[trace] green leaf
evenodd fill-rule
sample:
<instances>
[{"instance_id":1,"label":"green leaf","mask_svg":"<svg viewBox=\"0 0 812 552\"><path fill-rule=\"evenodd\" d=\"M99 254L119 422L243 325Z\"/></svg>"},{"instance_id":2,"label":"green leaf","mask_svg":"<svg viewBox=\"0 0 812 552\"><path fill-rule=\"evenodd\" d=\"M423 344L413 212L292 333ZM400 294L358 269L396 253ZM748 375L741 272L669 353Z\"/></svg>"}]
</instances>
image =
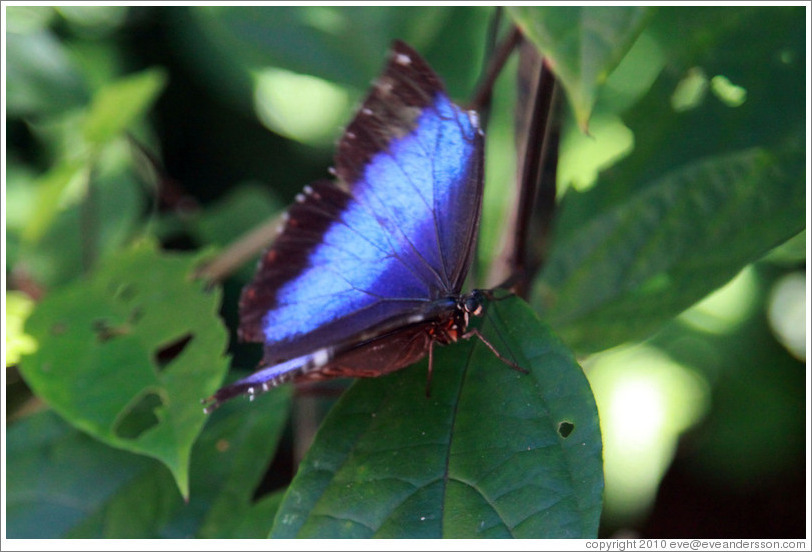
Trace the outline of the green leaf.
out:
<instances>
[{"instance_id":1,"label":"green leaf","mask_svg":"<svg viewBox=\"0 0 812 552\"><path fill-rule=\"evenodd\" d=\"M334 6L313 6L235 7L222 5L196 7L177 14L183 21L178 27L183 36L182 45L187 48L189 58L201 72L209 75L204 84L216 87L219 93L245 108L254 109L253 72L264 67L275 67L301 74L317 77L361 92L381 70L386 51L394 38L403 39L423 53L444 81L453 96L469 96L477 79L483 45L482 39L492 12L491 8L444 6L378 6L372 7ZM363 42L352 39L363 35Z\"/></svg>"},{"instance_id":2,"label":"green leaf","mask_svg":"<svg viewBox=\"0 0 812 552\"><path fill-rule=\"evenodd\" d=\"M84 125L84 137L92 145L104 145L144 116L165 86L167 78L163 70L153 68L120 79L106 85L94 94Z\"/></svg>"},{"instance_id":3,"label":"green leaf","mask_svg":"<svg viewBox=\"0 0 812 552\"><path fill-rule=\"evenodd\" d=\"M281 496L278 492L252 504L254 491L272 457L286 420L290 401L290 390L280 389L257 398L250 408L238 401L227 404L212 415L212 420L195 444L192 455L190 501L184 502L175 490L171 474L163 465L153 460L109 447L68 425L52 411L37 413L12 425L8 433L8 484L7 495L9 536L17 538L187 538L195 536L225 538L261 538L266 537Z\"/></svg>"},{"instance_id":4,"label":"green leaf","mask_svg":"<svg viewBox=\"0 0 812 552\"><path fill-rule=\"evenodd\" d=\"M284 207L277 199L270 194L267 187L256 184L246 184L238 187L213 204L206 206L191 223L190 231L200 244L215 244L221 246L227 245L271 218L275 213L279 213Z\"/></svg>"},{"instance_id":5,"label":"green leaf","mask_svg":"<svg viewBox=\"0 0 812 552\"><path fill-rule=\"evenodd\" d=\"M22 22L18 16L27 17L27 14L37 14L33 17L51 18L54 9L48 7L40 6L28 8L13 7L8 11L10 24L21 32L10 31L7 36L7 108L9 116L27 116L54 113L82 105L89 96L86 85L76 67L71 61L66 48L51 31L40 27L45 21L38 23L32 21Z\"/></svg>"},{"instance_id":6,"label":"green leaf","mask_svg":"<svg viewBox=\"0 0 812 552\"><path fill-rule=\"evenodd\" d=\"M10 426L7 435L7 474L6 481L7 529L9 538L56 538L64 536L70 528L81 522L91 513L103 507L104 503L156 463L149 459L111 448L72 428L51 411L45 411L31 416Z\"/></svg>"},{"instance_id":7,"label":"green leaf","mask_svg":"<svg viewBox=\"0 0 812 552\"><path fill-rule=\"evenodd\" d=\"M773 7L697 8L659 7L644 34L658 45L639 57L657 56L665 59L665 66L647 94L621 117L634 136L634 151L599 177L598 184L587 193L566 194L557 215L555 234L557 241L582 228L586 222L610 207L626 201L669 172L702 159L755 147L784 148L792 144L805 144L805 98L804 65L805 31L802 8ZM691 110L675 111L672 102L681 84L700 70L708 77L725 74L747 90L747 102L732 109L710 93ZM588 152L566 152L575 165L589 164Z\"/></svg>"},{"instance_id":8,"label":"green leaf","mask_svg":"<svg viewBox=\"0 0 812 552\"><path fill-rule=\"evenodd\" d=\"M42 6L10 6L6 11L7 21L7 25L6 29L8 33L28 34L45 29L51 24L56 14L54 8Z\"/></svg>"},{"instance_id":9,"label":"green leaf","mask_svg":"<svg viewBox=\"0 0 812 552\"><path fill-rule=\"evenodd\" d=\"M503 363L477 339L435 350L431 398L425 397L426 362L379 379L358 381L345 393L328 416L293 481L278 512L271 536L278 538L387 537L391 538L596 537L603 485L600 431L595 403L585 377L569 351L517 298L489 303L483 330L488 341L531 373L522 374Z\"/></svg>"},{"instance_id":10,"label":"green leaf","mask_svg":"<svg viewBox=\"0 0 812 552\"><path fill-rule=\"evenodd\" d=\"M735 276L745 265L757 259L804 228L806 206L802 152L794 149L778 152L754 148L708 159L681 167L657 180L636 195L605 212L557 244L534 288L533 303L569 345L578 351L596 351L633 339L641 338L655 331L665 322Z\"/></svg>"},{"instance_id":11,"label":"green leaf","mask_svg":"<svg viewBox=\"0 0 812 552\"><path fill-rule=\"evenodd\" d=\"M188 496L188 467L190 450L205 421L199 401L215 391L226 370L228 360L224 357L227 335L217 315L220 298L219 291L205 291L203 282L192 281L190 276L198 260L198 256L158 253L150 243L143 242L107 259L92 278L55 290L40 303L29 319L26 330L38 343L37 353L23 358L20 370L32 390L72 424L112 446L158 458L171 470L183 495Z\"/></svg>"},{"instance_id":12,"label":"green leaf","mask_svg":"<svg viewBox=\"0 0 812 552\"><path fill-rule=\"evenodd\" d=\"M272 516L256 519L258 504L252 503L255 490L260 483L273 457L287 421L291 404L292 388L279 388L258 398L249 405L244 401L235 400L221 407L213 414L210 426L196 445L192 474L192 506L198 501L205 504L204 516L197 536L205 538L237 538L230 535L249 532L254 538L264 538L270 531ZM267 504L259 508L260 512L269 513ZM246 516L253 517L252 521L246 520Z\"/></svg>"},{"instance_id":13,"label":"green leaf","mask_svg":"<svg viewBox=\"0 0 812 552\"><path fill-rule=\"evenodd\" d=\"M233 519L229 526L222 531L212 536L212 538L229 539L263 539L268 537L268 533L285 494L285 490L281 490L262 497L248 508L240 511L237 516L232 514Z\"/></svg>"},{"instance_id":14,"label":"green leaf","mask_svg":"<svg viewBox=\"0 0 812 552\"><path fill-rule=\"evenodd\" d=\"M85 159L72 159L62 161L38 179L35 184L37 190L32 212L22 231L21 237L27 242L32 243L38 242L50 227L60 208L65 191L72 185L83 188L87 186L90 169Z\"/></svg>"},{"instance_id":15,"label":"green leaf","mask_svg":"<svg viewBox=\"0 0 812 552\"><path fill-rule=\"evenodd\" d=\"M234 533L249 533L257 538L266 536L272 520L245 519L256 514L252 496L272 457L286 420L290 404L290 390L280 389L259 397L249 408L239 400L225 405L211 416L211 420L194 445L191 458L189 499L185 504L174 490L169 472L160 464L142 474L130 484L118 491L69 532L70 538L227 538Z\"/></svg>"},{"instance_id":16,"label":"green leaf","mask_svg":"<svg viewBox=\"0 0 812 552\"><path fill-rule=\"evenodd\" d=\"M138 183L131 173L122 171L111 175L98 174L93 183L93 200L91 205L73 204L66 206L57 199L53 218L36 242L21 239L27 228L26 224L34 219L21 221L22 227L8 225L8 239L20 239L15 260L29 272L32 278L48 287L57 286L73 280L88 268L83 265L82 255L89 243L93 243L98 257L105 257L121 250L138 230L139 218L144 210L144 197ZM14 197L9 196L9 208L14 198L14 208L25 214L36 212L42 207L36 202L46 195L42 190L33 190L26 182L13 182L9 180L9 192L14 191ZM86 224L89 213L94 222L90 230Z\"/></svg>"},{"instance_id":17,"label":"green leaf","mask_svg":"<svg viewBox=\"0 0 812 552\"><path fill-rule=\"evenodd\" d=\"M125 485L122 486L103 503L96 505L94 509L85 511L81 521L60 537L68 538L155 538L160 536L158 529L166 524L178 511L183 509L184 502L175 490L172 474L162 465L154 461L151 468L143 471ZM82 472L82 464L75 462L71 465L78 473ZM86 451L76 451L77 456L82 452L92 452L92 448L88 446Z\"/></svg>"},{"instance_id":18,"label":"green leaf","mask_svg":"<svg viewBox=\"0 0 812 552\"><path fill-rule=\"evenodd\" d=\"M525 36L531 40L550 63L554 72L562 84L570 100L579 126L585 130L600 89L610 73L629 50L646 24L652 8L640 7L535 7L507 7L508 11Z\"/></svg>"},{"instance_id":19,"label":"green leaf","mask_svg":"<svg viewBox=\"0 0 812 552\"><path fill-rule=\"evenodd\" d=\"M21 291L8 290L6 294L5 325L5 335L6 367L18 364L21 355L33 352L36 348L36 343L24 330L24 324L34 307L34 301L27 295Z\"/></svg>"},{"instance_id":20,"label":"green leaf","mask_svg":"<svg viewBox=\"0 0 812 552\"><path fill-rule=\"evenodd\" d=\"M284 489L265 496L259 500L249 508L241 512L239 516L235 516L234 525L225 532L219 534L217 538L242 539L252 539L267 538L271 524L276 514L284 496Z\"/></svg>"}]
</instances>

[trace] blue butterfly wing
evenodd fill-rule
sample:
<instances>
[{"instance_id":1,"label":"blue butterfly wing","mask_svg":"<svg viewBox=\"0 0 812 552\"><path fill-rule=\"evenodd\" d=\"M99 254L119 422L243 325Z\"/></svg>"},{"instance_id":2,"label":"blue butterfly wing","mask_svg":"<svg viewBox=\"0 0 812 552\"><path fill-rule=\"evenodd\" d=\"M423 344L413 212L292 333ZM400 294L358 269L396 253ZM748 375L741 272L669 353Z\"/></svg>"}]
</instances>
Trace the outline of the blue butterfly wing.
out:
<instances>
[{"instance_id":1,"label":"blue butterfly wing","mask_svg":"<svg viewBox=\"0 0 812 552\"><path fill-rule=\"evenodd\" d=\"M295 370L317 350L375 335L377 331L390 331L402 321L414 320L444 304L444 298L458 294L468 271L475 242L482 197L483 139L475 113L463 111L451 102L436 75L416 52L401 42L396 42L385 70L338 143L334 182L322 181L306 188L289 211L283 231L261 260L255 279L244 289L240 302L242 339L266 343L262 366L276 366L271 377Z\"/></svg>"}]
</instances>

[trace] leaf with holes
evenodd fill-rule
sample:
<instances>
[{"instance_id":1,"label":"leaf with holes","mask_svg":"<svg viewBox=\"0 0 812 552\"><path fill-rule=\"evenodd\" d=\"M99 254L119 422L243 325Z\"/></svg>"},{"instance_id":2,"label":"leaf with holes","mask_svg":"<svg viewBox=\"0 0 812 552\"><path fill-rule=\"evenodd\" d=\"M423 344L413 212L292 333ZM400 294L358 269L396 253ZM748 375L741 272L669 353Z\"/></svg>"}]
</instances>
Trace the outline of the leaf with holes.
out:
<instances>
[{"instance_id":1,"label":"leaf with holes","mask_svg":"<svg viewBox=\"0 0 812 552\"><path fill-rule=\"evenodd\" d=\"M74 426L113 446L157 458L169 467L183 496L188 496L188 469L190 450L205 421L200 401L216 389L228 367L224 353L228 337L218 317L220 291L205 291L203 282L192 280L191 274L198 260L198 256L160 253L149 243L144 242L109 258L90 278L55 291L39 304L26 324L26 330L38 343L36 352L23 358L20 371L32 390Z\"/></svg>"},{"instance_id":2,"label":"leaf with holes","mask_svg":"<svg viewBox=\"0 0 812 552\"><path fill-rule=\"evenodd\" d=\"M436 349L431 397L425 396L426 362L384 377L356 382L328 415L279 508L271 535L278 538L304 537L487 538L596 537L601 508L603 483L600 431L595 403L587 380L571 354L519 298L490 302L481 330L494 347L529 371L527 375L510 368L477 339Z\"/></svg>"}]
</instances>

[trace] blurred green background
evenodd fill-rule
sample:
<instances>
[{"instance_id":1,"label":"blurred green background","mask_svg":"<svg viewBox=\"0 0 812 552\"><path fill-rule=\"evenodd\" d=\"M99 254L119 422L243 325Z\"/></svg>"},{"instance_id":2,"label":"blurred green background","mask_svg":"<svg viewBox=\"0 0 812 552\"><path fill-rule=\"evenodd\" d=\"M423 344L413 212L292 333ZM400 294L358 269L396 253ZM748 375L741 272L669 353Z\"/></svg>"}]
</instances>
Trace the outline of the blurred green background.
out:
<instances>
[{"instance_id":1,"label":"blurred green background","mask_svg":"<svg viewBox=\"0 0 812 552\"><path fill-rule=\"evenodd\" d=\"M24 321L43 293L78 278L98 259L140 235L156 235L166 248L193 249L224 246L284 208L303 185L328 175L333 144L380 67L391 39L402 38L423 54L460 103L470 98L481 69L493 7L338 8L120 7L7 7L6 268L7 415L12 426L37 408L14 368L19 356L37 347L23 331ZM806 473L806 231L743 270L726 286L671 321L650 339L579 357L596 395L603 429L606 488L602 536L637 534L652 537L800 537L804 536ZM803 9L755 8L703 9L660 9L616 69L606 76L586 136L578 130L567 107L558 175L559 197L563 197L554 236L561 241L589 218L639 191L623 174L655 175L679 161L757 143L803 142L803 83L806 70ZM513 125L516 60L512 59L498 82L488 135L486 194L479 260L482 273L498 250L503 220L512 199L514 166ZM129 110L132 134L160 159L161 174L156 176L140 151L93 122L93 112ZM249 263L224 284L222 314L234 338L237 297L254 266ZM249 369L256 362L257 350L232 342L233 366ZM83 202L91 178L96 212L89 244ZM138 78L110 91L111 84L136 73ZM598 174L608 175L613 186L601 186ZM664 108L672 118L650 120Z\"/></svg>"}]
</instances>

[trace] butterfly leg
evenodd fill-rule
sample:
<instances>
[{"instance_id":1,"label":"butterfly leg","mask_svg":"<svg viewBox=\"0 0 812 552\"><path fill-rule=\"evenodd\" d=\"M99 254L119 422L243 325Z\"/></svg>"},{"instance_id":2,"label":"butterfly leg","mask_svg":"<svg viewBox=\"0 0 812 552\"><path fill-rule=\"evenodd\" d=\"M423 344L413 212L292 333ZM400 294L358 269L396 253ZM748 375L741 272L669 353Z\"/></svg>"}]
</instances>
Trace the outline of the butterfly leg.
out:
<instances>
[{"instance_id":1,"label":"butterfly leg","mask_svg":"<svg viewBox=\"0 0 812 552\"><path fill-rule=\"evenodd\" d=\"M474 328L463 334L462 338L467 340L474 336L478 338L482 343L486 345L497 358L515 370L524 374L529 374L529 371L523 368L511 360L501 354L482 334L477 328Z\"/></svg>"},{"instance_id":2,"label":"butterfly leg","mask_svg":"<svg viewBox=\"0 0 812 552\"><path fill-rule=\"evenodd\" d=\"M426 398L430 398L431 386L432 377L433 373L433 350L434 342L430 340L429 344L428 357L428 369L426 385L425 394L426 392Z\"/></svg>"}]
</instances>

